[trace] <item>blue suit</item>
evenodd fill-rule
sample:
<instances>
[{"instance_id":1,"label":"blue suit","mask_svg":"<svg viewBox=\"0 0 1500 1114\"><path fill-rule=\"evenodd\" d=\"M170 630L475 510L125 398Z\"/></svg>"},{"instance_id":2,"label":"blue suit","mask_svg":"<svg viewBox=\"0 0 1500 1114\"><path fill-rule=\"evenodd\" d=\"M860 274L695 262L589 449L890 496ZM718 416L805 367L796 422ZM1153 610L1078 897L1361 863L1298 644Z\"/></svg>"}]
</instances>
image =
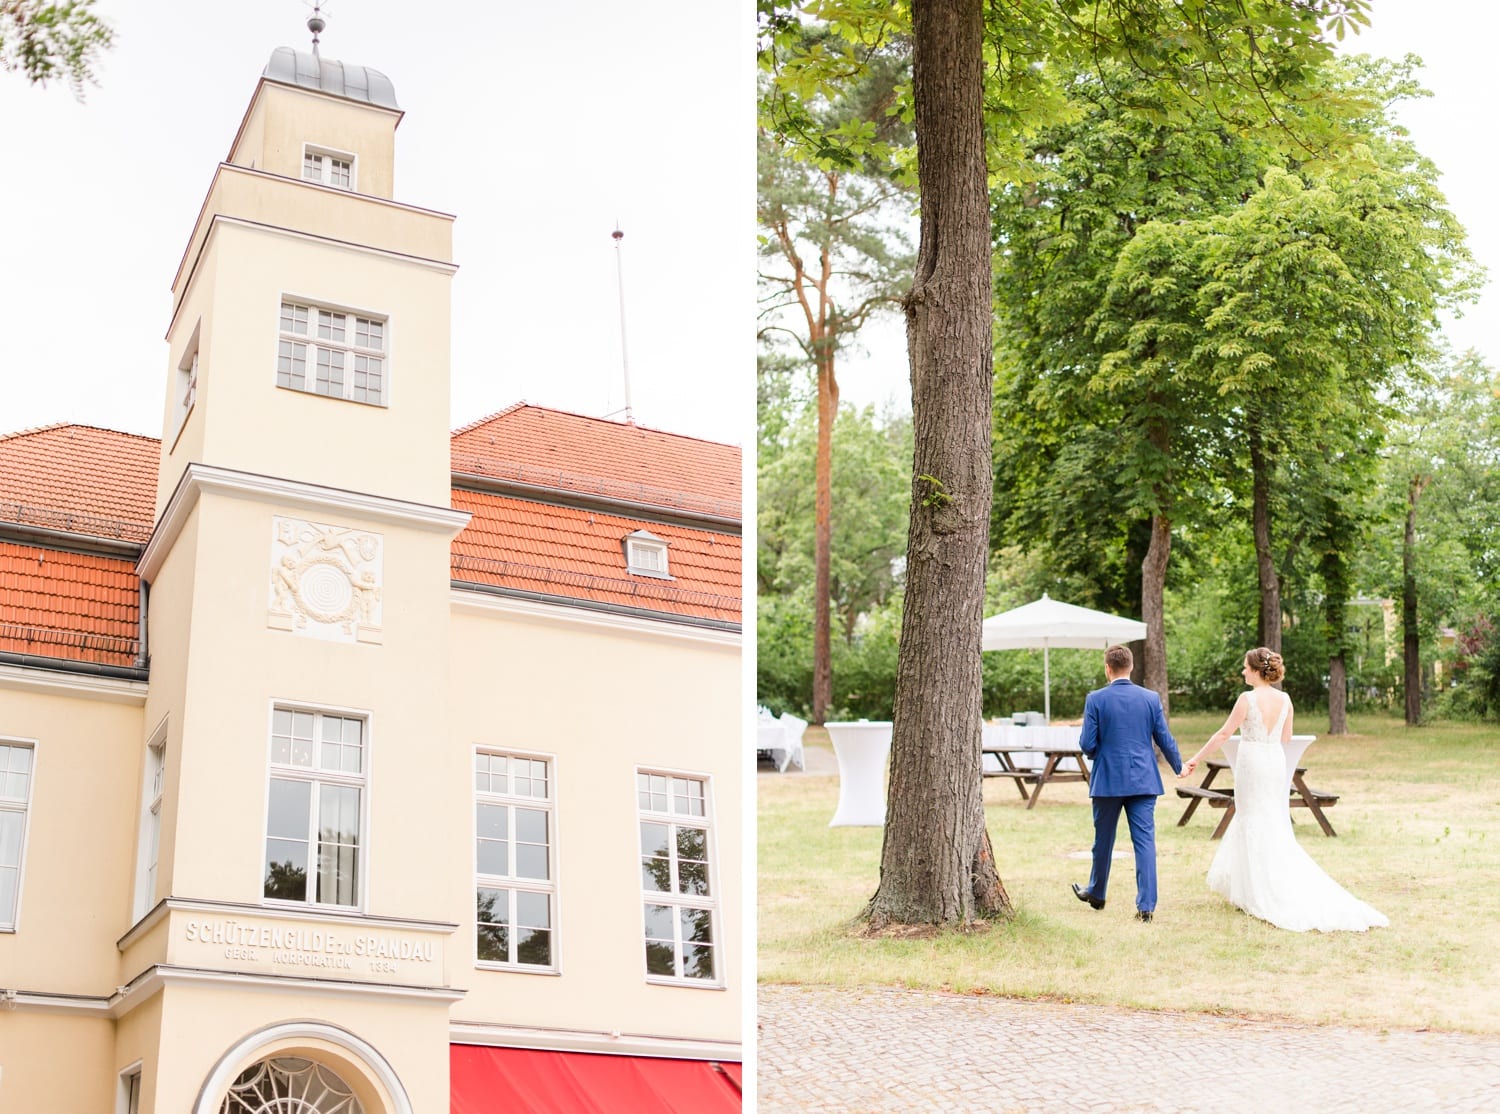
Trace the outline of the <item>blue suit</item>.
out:
<instances>
[{"instance_id":1,"label":"blue suit","mask_svg":"<svg viewBox=\"0 0 1500 1114\"><path fill-rule=\"evenodd\" d=\"M1183 766L1178 748L1167 727L1158 694L1121 677L1086 697L1080 748L1092 761L1090 784L1095 830L1093 861L1088 893L1101 901L1105 898L1119 816L1123 808L1128 820L1136 862L1137 910L1152 913L1157 899L1154 811L1157 797L1164 792L1153 746L1159 749L1176 773Z\"/></svg>"}]
</instances>

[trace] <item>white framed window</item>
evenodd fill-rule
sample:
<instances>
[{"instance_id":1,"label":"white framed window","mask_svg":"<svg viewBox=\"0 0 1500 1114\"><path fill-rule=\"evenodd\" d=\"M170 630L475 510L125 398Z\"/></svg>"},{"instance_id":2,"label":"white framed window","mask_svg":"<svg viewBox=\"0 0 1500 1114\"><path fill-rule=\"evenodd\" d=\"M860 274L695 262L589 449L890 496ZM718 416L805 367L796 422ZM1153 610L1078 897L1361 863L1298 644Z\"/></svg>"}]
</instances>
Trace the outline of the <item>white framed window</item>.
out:
<instances>
[{"instance_id":1,"label":"white framed window","mask_svg":"<svg viewBox=\"0 0 1500 1114\"><path fill-rule=\"evenodd\" d=\"M179 379L181 396L180 405L184 417L191 411L195 403L197 390L199 354L196 348L191 354L186 365L180 369Z\"/></svg>"},{"instance_id":2,"label":"white framed window","mask_svg":"<svg viewBox=\"0 0 1500 1114\"><path fill-rule=\"evenodd\" d=\"M557 970L556 923L556 847L554 783L551 760L537 756L479 749L475 756L476 961L479 965L548 972Z\"/></svg>"},{"instance_id":3,"label":"white framed window","mask_svg":"<svg viewBox=\"0 0 1500 1114\"><path fill-rule=\"evenodd\" d=\"M352 1088L330 1067L298 1055L272 1057L255 1063L243 1070L231 1085L218 1114L364 1114L365 1108Z\"/></svg>"},{"instance_id":4,"label":"white framed window","mask_svg":"<svg viewBox=\"0 0 1500 1114\"><path fill-rule=\"evenodd\" d=\"M628 573L664 579L671 579L668 566L668 543L663 539L644 530L637 530L623 539Z\"/></svg>"},{"instance_id":5,"label":"white framed window","mask_svg":"<svg viewBox=\"0 0 1500 1114\"><path fill-rule=\"evenodd\" d=\"M359 716L277 705L272 713L263 895L269 901L352 908L360 906L363 811L367 761L367 722Z\"/></svg>"},{"instance_id":6,"label":"white framed window","mask_svg":"<svg viewBox=\"0 0 1500 1114\"><path fill-rule=\"evenodd\" d=\"M351 153L308 145L304 145L303 152L302 178L306 181L316 182L333 187L352 191L354 187L354 172L355 156Z\"/></svg>"},{"instance_id":7,"label":"white framed window","mask_svg":"<svg viewBox=\"0 0 1500 1114\"><path fill-rule=\"evenodd\" d=\"M285 299L280 307L276 383L280 387L368 404L385 405L386 392L386 319Z\"/></svg>"},{"instance_id":8,"label":"white framed window","mask_svg":"<svg viewBox=\"0 0 1500 1114\"><path fill-rule=\"evenodd\" d=\"M141 1114L142 1065L139 1061L120 1074L116 1107L117 1114Z\"/></svg>"},{"instance_id":9,"label":"white framed window","mask_svg":"<svg viewBox=\"0 0 1500 1114\"><path fill-rule=\"evenodd\" d=\"M645 959L647 981L666 981L696 985L719 985L717 896L714 878L711 816L707 778L666 772L637 770L637 784Z\"/></svg>"},{"instance_id":10,"label":"white framed window","mask_svg":"<svg viewBox=\"0 0 1500 1114\"><path fill-rule=\"evenodd\" d=\"M35 741L0 738L0 930L15 930L18 920L31 785L34 779Z\"/></svg>"},{"instance_id":11,"label":"white framed window","mask_svg":"<svg viewBox=\"0 0 1500 1114\"><path fill-rule=\"evenodd\" d=\"M171 440L173 447L195 405L199 382L200 338L201 321L194 328L174 376L172 389Z\"/></svg>"},{"instance_id":12,"label":"white framed window","mask_svg":"<svg viewBox=\"0 0 1500 1114\"><path fill-rule=\"evenodd\" d=\"M166 725L164 721L151 738L146 749L146 763L143 780L143 804L139 832L139 851L135 905L135 919L139 920L154 905L157 882L165 776L166 740Z\"/></svg>"}]
</instances>

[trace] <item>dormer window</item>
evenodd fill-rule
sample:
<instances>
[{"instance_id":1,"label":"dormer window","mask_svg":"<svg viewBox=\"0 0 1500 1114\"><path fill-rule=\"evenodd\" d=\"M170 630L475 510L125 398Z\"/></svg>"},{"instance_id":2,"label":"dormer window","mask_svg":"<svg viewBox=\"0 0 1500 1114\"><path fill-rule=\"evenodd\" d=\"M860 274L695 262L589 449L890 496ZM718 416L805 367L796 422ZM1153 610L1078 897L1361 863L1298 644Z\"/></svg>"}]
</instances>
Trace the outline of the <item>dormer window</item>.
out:
<instances>
[{"instance_id":1,"label":"dormer window","mask_svg":"<svg viewBox=\"0 0 1500 1114\"><path fill-rule=\"evenodd\" d=\"M304 152L302 176L304 180L347 190L353 190L353 172L354 156L346 152L338 152L305 145Z\"/></svg>"},{"instance_id":2,"label":"dormer window","mask_svg":"<svg viewBox=\"0 0 1500 1114\"><path fill-rule=\"evenodd\" d=\"M671 579L668 568L668 542L642 529L624 537L624 544L627 569L630 574L666 579Z\"/></svg>"}]
</instances>

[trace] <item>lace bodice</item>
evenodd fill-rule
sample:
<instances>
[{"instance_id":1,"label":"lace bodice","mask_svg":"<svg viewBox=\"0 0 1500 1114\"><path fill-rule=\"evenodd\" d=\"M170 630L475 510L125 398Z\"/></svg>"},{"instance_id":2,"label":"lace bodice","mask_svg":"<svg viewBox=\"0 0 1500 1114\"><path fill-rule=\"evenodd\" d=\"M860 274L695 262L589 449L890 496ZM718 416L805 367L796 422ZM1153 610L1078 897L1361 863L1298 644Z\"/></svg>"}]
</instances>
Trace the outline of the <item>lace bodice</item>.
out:
<instances>
[{"instance_id":1,"label":"lace bodice","mask_svg":"<svg viewBox=\"0 0 1500 1114\"><path fill-rule=\"evenodd\" d=\"M1291 705L1290 697L1281 692L1281 706L1273 726L1268 730L1261 713L1259 701L1253 689L1248 695L1248 708L1241 730L1242 741L1251 743L1280 742L1286 717Z\"/></svg>"}]
</instances>

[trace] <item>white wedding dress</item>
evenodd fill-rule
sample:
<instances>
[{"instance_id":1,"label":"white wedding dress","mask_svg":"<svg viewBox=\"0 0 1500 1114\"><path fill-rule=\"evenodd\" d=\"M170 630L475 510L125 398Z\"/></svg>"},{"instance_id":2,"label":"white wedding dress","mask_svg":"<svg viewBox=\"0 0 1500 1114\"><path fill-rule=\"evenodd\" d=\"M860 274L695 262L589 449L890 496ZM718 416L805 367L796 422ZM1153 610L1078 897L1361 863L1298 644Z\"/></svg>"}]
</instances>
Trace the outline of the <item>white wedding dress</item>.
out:
<instances>
[{"instance_id":1,"label":"white wedding dress","mask_svg":"<svg viewBox=\"0 0 1500 1114\"><path fill-rule=\"evenodd\" d=\"M1206 876L1209 887L1249 914L1291 931L1360 931L1389 925L1386 917L1339 886L1306 853L1295 838L1289 815L1286 758L1280 741L1291 701L1284 693L1275 725L1268 731L1252 691L1241 730L1241 741L1234 766L1235 812Z\"/></svg>"}]
</instances>

